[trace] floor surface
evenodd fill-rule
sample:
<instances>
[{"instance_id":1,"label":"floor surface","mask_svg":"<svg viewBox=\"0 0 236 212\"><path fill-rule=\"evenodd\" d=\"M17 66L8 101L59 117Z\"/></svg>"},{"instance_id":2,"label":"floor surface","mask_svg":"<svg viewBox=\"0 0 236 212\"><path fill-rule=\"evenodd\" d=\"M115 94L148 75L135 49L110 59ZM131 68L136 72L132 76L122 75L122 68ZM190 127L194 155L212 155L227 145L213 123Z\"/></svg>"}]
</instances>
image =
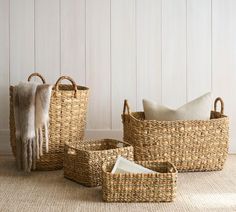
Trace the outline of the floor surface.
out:
<instances>
[{"instance_id":1,"label":"floor surface","mask_svg":"<svg viewBox=\"0 0 236 212\"><path fill-rule=\"evenodd\" d=\"M236 211L236 155L229 155L223 171L216 172L192 173L179 173L178 178L178 187L176 200L172 203L103 203L101 196L101 188L87 188L64 178L62 171L39 172L33 172L28 176L22 173L16 171L14 159L10 156L0 156L0 211L6 212L15 211L26 211L34 212L59 211L104 212L108 211L114 212L119 211L130 212L149 211L147 212L167 211Z\"/></svg>"}]
</instances>

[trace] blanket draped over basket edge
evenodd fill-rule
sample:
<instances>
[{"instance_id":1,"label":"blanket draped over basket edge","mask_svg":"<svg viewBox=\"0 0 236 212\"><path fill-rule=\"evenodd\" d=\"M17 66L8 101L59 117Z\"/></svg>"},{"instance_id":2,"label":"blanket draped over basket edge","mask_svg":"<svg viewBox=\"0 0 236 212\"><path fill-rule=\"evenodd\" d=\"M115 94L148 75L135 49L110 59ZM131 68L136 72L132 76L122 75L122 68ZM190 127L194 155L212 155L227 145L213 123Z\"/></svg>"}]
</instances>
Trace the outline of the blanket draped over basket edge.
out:
<instances>
[{"instance_id":1,"label":"blanket draped over basket edge","mask_svg":"<svg viewBox=\"0 0 236 212\"><path fill-rule=\"evenodd\" d=\"M43 153L42 149L43 145L43 127L45 134L46 152L48 152L48 132L49 110L50 101L52 86L47 84L39 85L35 83L24 83L20 82L14 89L14 98L13 96L14 107L16 134L16 157L18 169L28 172L36 168L36 161Z\"/></svg>"}]
</instances>

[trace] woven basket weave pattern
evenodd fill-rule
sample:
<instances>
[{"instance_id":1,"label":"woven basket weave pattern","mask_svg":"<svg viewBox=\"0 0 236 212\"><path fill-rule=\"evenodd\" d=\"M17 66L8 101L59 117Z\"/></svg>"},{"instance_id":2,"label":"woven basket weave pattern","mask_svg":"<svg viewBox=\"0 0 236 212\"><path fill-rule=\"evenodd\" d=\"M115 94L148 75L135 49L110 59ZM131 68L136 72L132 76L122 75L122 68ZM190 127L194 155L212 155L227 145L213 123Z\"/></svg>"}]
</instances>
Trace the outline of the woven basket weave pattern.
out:
<instances>
[{"instance_id":1,"label":"woven basket weave pattern","mask_svg":"<svg viewBox=\"0 0 236 212\"><path fill-rule=\"evenodd\" d=\"M119 147L116 145L122 142L116 140L108 139L104 139L102 140L92 140L78 142L74 144L65 145L64 172L64 176L86 186L92 187L101 185L102 179L102 173L101 166L102 168L102 163L106 161L110 161L114 162L119 154L120 155L130 160L133 160L133 147L127 144L124 144L124 147Z\"/></svg>"},{"instance_id":2,"label":"woven basket weave pattern","mask_svg":"<svg viewBox=\"0 0 236 212\"><path fill-rule=\"evenodd\" d=\"M75 96L74 86L70 85L58 85L59 90L54 87L52 92L50 104L49 115L50 119L49 124L49 152L44 154L38 161L37 159L36 168L38 170L54 170L63 168L64 143L66 142L69 143L75 140L79 140L83 139L84 135L84 131L86 123L86 116L88 100L88 88L80 86L77 86L77 91ZM14 118L13 99L13 91L14 87L12 85L10 88L10 141L12 149L14 156L16 153L16 147L15 124Z\"/></svg>"},{"instance_id":3,"label":"woven basket weave pattern","mask_svg":"<svg viewBox=\"0 0 236 212\"><path fill-rule=\"evenodd\" d=\"M143 161L145 162L135 162L148 168L161 173L149 174L134 174L130 173L120 174L111 174L112 167L115 165L111 162L103 164L103 183L102 188L103 196L103 200L109 202L169 202L173 201L176 195L177 179L177 171L175 167L171 163L165 162Z\"/></svg>"},{"instance_id":4,"label":"woven basket weave pattern","mask_svg":"<svg viewBox=\"0 0 236 212\"><path fill-rule=\"evenodd\" d=\"M229 121L227 117L216 111L211 111L211 120L201 121L165 121L145 120L144 112L135 112L128 114L123 114L124 140L134 146L134 150L135 160L143 161L148 160L169 161L176 165L178 171L203 171L220 170L222 169L228 153L229 127Z\"/></svg>"}]
</instances>

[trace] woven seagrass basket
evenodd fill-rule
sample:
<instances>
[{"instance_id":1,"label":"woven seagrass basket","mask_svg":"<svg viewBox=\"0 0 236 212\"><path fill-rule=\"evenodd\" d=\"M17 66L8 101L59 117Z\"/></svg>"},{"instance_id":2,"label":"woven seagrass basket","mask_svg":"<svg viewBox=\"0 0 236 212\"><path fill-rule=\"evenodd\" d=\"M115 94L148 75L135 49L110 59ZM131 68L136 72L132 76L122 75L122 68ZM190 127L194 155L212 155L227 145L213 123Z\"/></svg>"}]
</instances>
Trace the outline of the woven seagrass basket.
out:
<instances>
[{"instance_id":1,"label":"woven seagrass basket","mask_svg":"<svg viewBox=\"0 0 236 212\"><path fill-rule=\"evenodd\" d=\"M107 202L169 202L173 201L176 195L177 181L177 171L174 165L168 162L146 161L141 162L135 162L141 165L152 170L159 172L160 173L142 174L127 173L117 174L112 174L111 171L115 163L110 162L104 163L102 167L103 175L102 191L103 195L103 200Z\"/></svg>"},{"instance_id":2,"label":"woven seagrass basket","mask_svg":"<svg viewBox=\"0 0 236 212\"><path fill-rule=\"evenodd\" d=\"M69 77L63 76L58 79L52 91L50 105L49 115L50 119L49 124L49 152L43 154L40 159L37 160L36 165L36 170L54 170L63 168L64 148L64 143L70 143L71 141L83 139L84 135L84 131L86 123L86 115L87 109L89 88L81 86L77 86L75 82ZM10 86L10 142L14 156L16 155L16 146L15 123L14 119L13 96L14 86ZM30 81L32 77L36 76L40 77L43 83L45 83L45 79L38 73L34 73L29 76L28 81ZM61 81L65 79L68 80L72 83L72 85L66 84L61 84Z\"/></svg>"},{"instance_id":3,"label":"woven seagrass basket","mask_svg":"<svg viewBox=\"0 0 236 212\"><path fill-rule=\"evenodd\" d=\"M120 155L130 160L133 160L133 147L129 144L119 141L111 139L105 139L101 140L89 140L77 142L65 145L64 164L64 176L81 184L90 187L100 186L102 182L102 166L103 162L108 161L114 162L119 155Z\"/></svg>"},{"instance_id":4,"label":"woven seagrass basket","mask_svg":"<svg viewBox=\"0 0 236 212\"><path fill-rule=\"evenodd\" d=\"M217 98L214 103L214 111L211 111L211 118L208 120L196 120L186 121L182 120L172 121L167 121L145 120L144 112L130 112L130 109L126 99L122 116L124 133L124 141L129 142L134 148L134 152L135 160L142 161L150 160L167 161L172 162L176 167L178 171L205 171L222 170L228 153L229 127L229 121L227 116L223 115L224 111L224 104L222 98ZM216 110L218 101L221 103L221 111L217 112Z\"/></svg>"}]
</instances>

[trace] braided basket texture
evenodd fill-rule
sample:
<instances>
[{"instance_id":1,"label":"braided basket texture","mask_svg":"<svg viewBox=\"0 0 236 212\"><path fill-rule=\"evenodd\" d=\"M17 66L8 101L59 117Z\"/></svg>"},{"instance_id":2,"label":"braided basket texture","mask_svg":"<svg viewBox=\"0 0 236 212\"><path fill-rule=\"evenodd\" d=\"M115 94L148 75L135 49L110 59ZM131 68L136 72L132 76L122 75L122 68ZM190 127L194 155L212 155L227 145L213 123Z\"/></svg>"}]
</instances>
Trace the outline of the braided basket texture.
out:
<instances>
[{"instance_id":1,"label":"braided basket texture","mask_svg":"<svg viewBox=\"0 0 236 212\"><path fill-rule=\"evenodd\" d=\"M133 147L129 144L119 141L111 139L105 139L101 140L90 140L78 142L65 145L64 176L81 184L90 187L99 186L102 182L102 164L106 161L114 162L119 155L124 157L130 160L133 160Z\"/></svg>"},{"instance_id":2,"label":"braided basket texture","mask_svg":"<svg viewBox=\"0 0 236 212\"><path fill-rule=\"evenodd\" d=\"M154 170L160 173L142 174L127 173L117 174L111 174L111 171L114 165L115 164L111 162L103 164L103 185L102 183L103 200L107 202L169 202L173 201L176 195L177 181L177 171L174 165L168 162L145 161L141 162L135 162L145 167Z\"/></svg>"},{"instance_id":3,"label":"braided basket texture","mask_svg":"<svg viewBox=\"0 0 236 212\"><path fill-rule=\"evenodd\" d=\"M214 105L214 111L211 111L211 117L209 120L175 121L167 121L145 120L144 112L130 112L129 106L126 99L124 105L124 109L122 117L124 133L124 141L129 142L134 148L134 152L135 160L142 161L152 160L164 161L168 161L174 164L178 171L205 171L222 170L224 164L228 153L229 129L229 120L227 116L223 115L224 111L224 104L222 98L216 98ZM221 102L221 111L217 113L216 108L218 102Z\"/></svg>"},{"instance_id":4,"label":"braided basket texture","mask_svg":"<svg viewBox=\"0 0 236 212\"><path fill-rule=\"evenodd\" d=\"M84 131L86 124L86 114L87 110L89 89L86 87L81 86L77 86L75 82L71 78L66 76L61 76L58 80L53 88L50 103L49 118L50 116L49 127L49 152L44 154L41 158L37 160L36 166L36 170L54 170L63 168L64 148L64 143L69 143L75 140L79 140L83 139L84 135ZM16 145L15 124L14 117L13 96L14 86L10 86L10 142L14 156L16 153ZM45 83L45 79L38 73L34 73L29 76L28 81L30 81L32 77L37 76ZM69 80L73 85L64 84L60 84L62 80Z\"/></svg>"}]
</instances>

